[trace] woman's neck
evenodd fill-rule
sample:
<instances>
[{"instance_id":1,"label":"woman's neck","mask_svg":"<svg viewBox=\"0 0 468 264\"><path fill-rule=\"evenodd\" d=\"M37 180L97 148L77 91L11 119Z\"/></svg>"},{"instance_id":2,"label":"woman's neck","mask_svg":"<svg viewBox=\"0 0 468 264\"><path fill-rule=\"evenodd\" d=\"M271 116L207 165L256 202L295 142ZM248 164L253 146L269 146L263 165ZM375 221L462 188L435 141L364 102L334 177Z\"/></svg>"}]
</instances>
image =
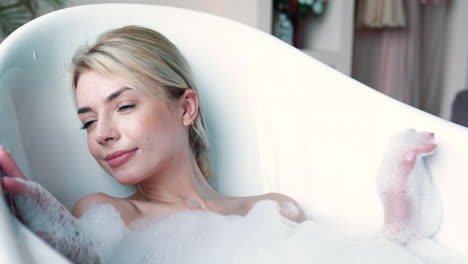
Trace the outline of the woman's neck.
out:
<instances>
[{"instance_id":1,"label":"woman's neck","mask_svg":"<svg viewBox=\"0 0 468 264\"><path fill-rule=\"evenodd\" d=\"M186 152L186 154L180 156L176 159L171 159L154 175L138 184L136 193L132 197L133 199L157 203L171 204L185 206L195 209L209 209L209 201L226 198L212 189L205 179L191 151Z\"/></svg>"}]
</instances>

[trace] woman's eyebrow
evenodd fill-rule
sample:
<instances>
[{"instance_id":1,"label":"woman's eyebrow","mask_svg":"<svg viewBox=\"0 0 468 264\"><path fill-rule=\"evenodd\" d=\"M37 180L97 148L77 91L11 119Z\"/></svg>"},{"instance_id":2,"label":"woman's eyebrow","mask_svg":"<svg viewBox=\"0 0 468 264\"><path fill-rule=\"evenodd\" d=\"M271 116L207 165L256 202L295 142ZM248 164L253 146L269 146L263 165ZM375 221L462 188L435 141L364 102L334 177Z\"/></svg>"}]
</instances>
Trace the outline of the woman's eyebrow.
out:
<instances>
[{"instance_id":1,"label":"woman's eyebrow","mask_svg":"<svg viewBox=\"0 0 468 264\"><path fill-rule=\"evenodd\" d=\"M93 110L89 107L82 107L84 108L79 108L77 112L78 116L79 115Z\"/></svg>"},{"instance_id":2,"label":"woman's eyebrow","mask_svg":"<svg viewBox=\"0 0 468 264\"><path fill-rule=\"evenodd\" d=\"M124 87L114 92L107 97L106 102L109 103L119 96L124 92L128 90L132 90L132 89L128 87Z\"/></svg>"},{"instance_id":3,"label":"woman's eyebrow","mask_svg":"<svg viewBox=\"0 0 468 264\"><path fill-rule=\"evenodd\" d=\"M132 90L132 89L128 87L124 87L114 92L107 97L105 101L106 103L110 103L111 102L119 96L124 92L128 90ZM81 107L83 108L79 108L77 112L78 116L79 115L93 110L89 107Z\"/></svg>"}]
</instances>

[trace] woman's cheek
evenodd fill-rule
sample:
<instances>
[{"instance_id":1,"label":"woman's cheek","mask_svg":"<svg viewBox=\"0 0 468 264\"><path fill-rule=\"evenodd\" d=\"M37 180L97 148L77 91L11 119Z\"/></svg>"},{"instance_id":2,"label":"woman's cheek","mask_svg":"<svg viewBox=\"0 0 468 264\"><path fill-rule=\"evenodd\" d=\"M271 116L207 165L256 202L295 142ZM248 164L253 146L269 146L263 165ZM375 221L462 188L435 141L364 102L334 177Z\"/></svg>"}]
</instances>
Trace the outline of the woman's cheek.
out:
<instances>
[{"instance_id":1,"label":"woman's cheek","mask_svg":"<svg viewBox=\"0 0 468 264\"><path fill-rule=\"evenodd\" d=\"M134 140L140 141L145 144L149 143L153 140L150 140L159 133L157 130L158 125L155 119L156 119L154 115L146 114L141 113L141 114L132 119L126 120L126 127L124 128L127 132L127 136Z\"/></svg>"},{"instance_id":2,"label":"woman's cheek","mask_svg":"<svg viewBox=\"0 0 468 264\"><path fill-rule=\"evenodd\" d=\"M100 162L98 158L98 154L96 146L97 143L92 138L89 134L88 137L88 149L92 156L99 162Z\"/></svg>"},{"instance_id":3,"label":"woman's cheek","mask_svg":"<svg viewBox=\"0 0 468 264\"><path fill-rule=\"evenodd\" d=\"M138 142L145 133L141 131L141 127L143 124L142 125L136 117L135 119L131 120L130 119L120 123L119 128L120 132L120 136L123 141L127 143L131 143L139 145L138 144Z\"/></svg>"}]
</instances>

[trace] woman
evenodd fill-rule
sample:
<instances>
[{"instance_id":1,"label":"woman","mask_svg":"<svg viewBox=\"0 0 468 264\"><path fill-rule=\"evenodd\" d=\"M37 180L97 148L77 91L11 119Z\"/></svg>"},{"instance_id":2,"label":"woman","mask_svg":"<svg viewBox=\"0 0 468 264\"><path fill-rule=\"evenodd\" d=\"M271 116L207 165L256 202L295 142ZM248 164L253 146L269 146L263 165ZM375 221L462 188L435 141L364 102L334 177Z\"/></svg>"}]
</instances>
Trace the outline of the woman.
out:
<instances>
[{"instance_id":1,"label":"woman","mask_svg":"<svg viewBox=\"0 0 468 264\"><path fill-rule=\"evenodd\" d=\"M289 201L299 208L296 202L285 196L277 194L269 194L256 197L241 198L227 197L215 192L208 184L206 179L210 174L207 157L208 145L205 123L200 108L195 86L188 65L175 46L163 36L151 30L137 27L127 27L104 34L94 46L77 54L74 59L73 81L78 109L78 114L88 134L88 146L91 153L105 171L114 177L121 184L138 184L137 193L123 200L98 193L87 196L80 200L73 210L73 214L78 217L92 205L96 203L111 203L120 211L126 223L145 216L164 216L180 210L195 209L211 210L223 214L232 214L245 215L257 200L270 199L278 200L287 209ZM297 215L288 215L284 208L284 214L296 221L303 221L304 215L298 211Z\"/></svg>"},{"instance_id":2,"label":"woman","mask_svg":"<svg viewBox=\"0 0 468 264\"><path fill-rule=\"evenodd\" d=\"M81 198L72 210L73 217L79 217L96 204L110 204L117 209L126 225L145 217L165 217L183 210L208 210L224 215L245 215L259 200L273 200L278 202L280 213L285 217L298 223L305 220L304 214L298 203L285 195L274 193L250 197L229 197L218 193L210 187L206 180L210 175L208 156L209 147L205 124L196 89L188 64L174 45L162 35L152 30L135 26L129 26L107 32L100 37L95 45L81 50L73 57L72 83L78 109L77 113L88 136L88 148L100 166L120 183L126 185L135 184L138 190L127 198L117 198L101 193L94 193ZM397 240L406 223L413 217L405 191L404 183L419 157L434 151L433 134L410 131L405 134L407 138L414 138L397 150L398 154L390 173L383 172L384 178L388 175L397 179L396 184L389 184L382 187L385 216L384 233L388 238ZM34 192L33 198L41 195L37 187L32 187L17 178L25 179L9 154L0 146L0 166L9 177L2 179L2 186L15 197ZM76 262L90 262L81 259L72 253L64 253ZM51 234L32 229L51 242ZM392 203L388 202L387 197L391 197Z\"/></svg>"}]
</instances>

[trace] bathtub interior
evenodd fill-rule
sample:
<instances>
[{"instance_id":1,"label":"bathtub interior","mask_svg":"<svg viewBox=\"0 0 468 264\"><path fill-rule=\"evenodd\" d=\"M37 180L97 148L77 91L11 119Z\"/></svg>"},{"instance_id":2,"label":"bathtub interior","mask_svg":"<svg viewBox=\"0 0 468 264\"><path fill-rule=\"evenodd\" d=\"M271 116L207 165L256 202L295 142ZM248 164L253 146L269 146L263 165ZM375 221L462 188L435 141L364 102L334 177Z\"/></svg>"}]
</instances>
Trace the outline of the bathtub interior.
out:
<instances>
[{"instance_id":1,"label":"bathtub interior","mask_svg":"<svg viewBox=\"0 0 468 264\"><path fill-rule=\"evenodd\" d=\"M253 195L268 192L281 192L298 200L311 217L332 223L340 223L340 227L363 233L376 232L382 221L382 213L375 189L375 173L388 139L393 133L410 127L436 132L439 151L428 159L428 165L440 192L444 211L441 227L435 239L468 255L468 211L461 208L467 199L468 177L464 176L468 168L463 159L468 156L468 133L465 129L388 98L307 56L267 34L229 20L206 14L175 8L151 6L114 4L76 7L55 12L35 20L12 34L0 47L0 143L11 151L21 168L29 178L39 182L69 208L81 197L88 193L99 191L118 196L124 196L132 192L132 188L120 186L101 170L86 149L86 133L81 130L74 106L68 69L72 53L85 42L92 43L96 36L106 30L130 24L143 25L161 32L177 45L192 66L209 127L214 175L210 182L221 193L238 196ZM27 241L35 241L31 234L26 234ZM0 211L0 217L4 218L6 211Z\"/></svg>"}]
</instances>

